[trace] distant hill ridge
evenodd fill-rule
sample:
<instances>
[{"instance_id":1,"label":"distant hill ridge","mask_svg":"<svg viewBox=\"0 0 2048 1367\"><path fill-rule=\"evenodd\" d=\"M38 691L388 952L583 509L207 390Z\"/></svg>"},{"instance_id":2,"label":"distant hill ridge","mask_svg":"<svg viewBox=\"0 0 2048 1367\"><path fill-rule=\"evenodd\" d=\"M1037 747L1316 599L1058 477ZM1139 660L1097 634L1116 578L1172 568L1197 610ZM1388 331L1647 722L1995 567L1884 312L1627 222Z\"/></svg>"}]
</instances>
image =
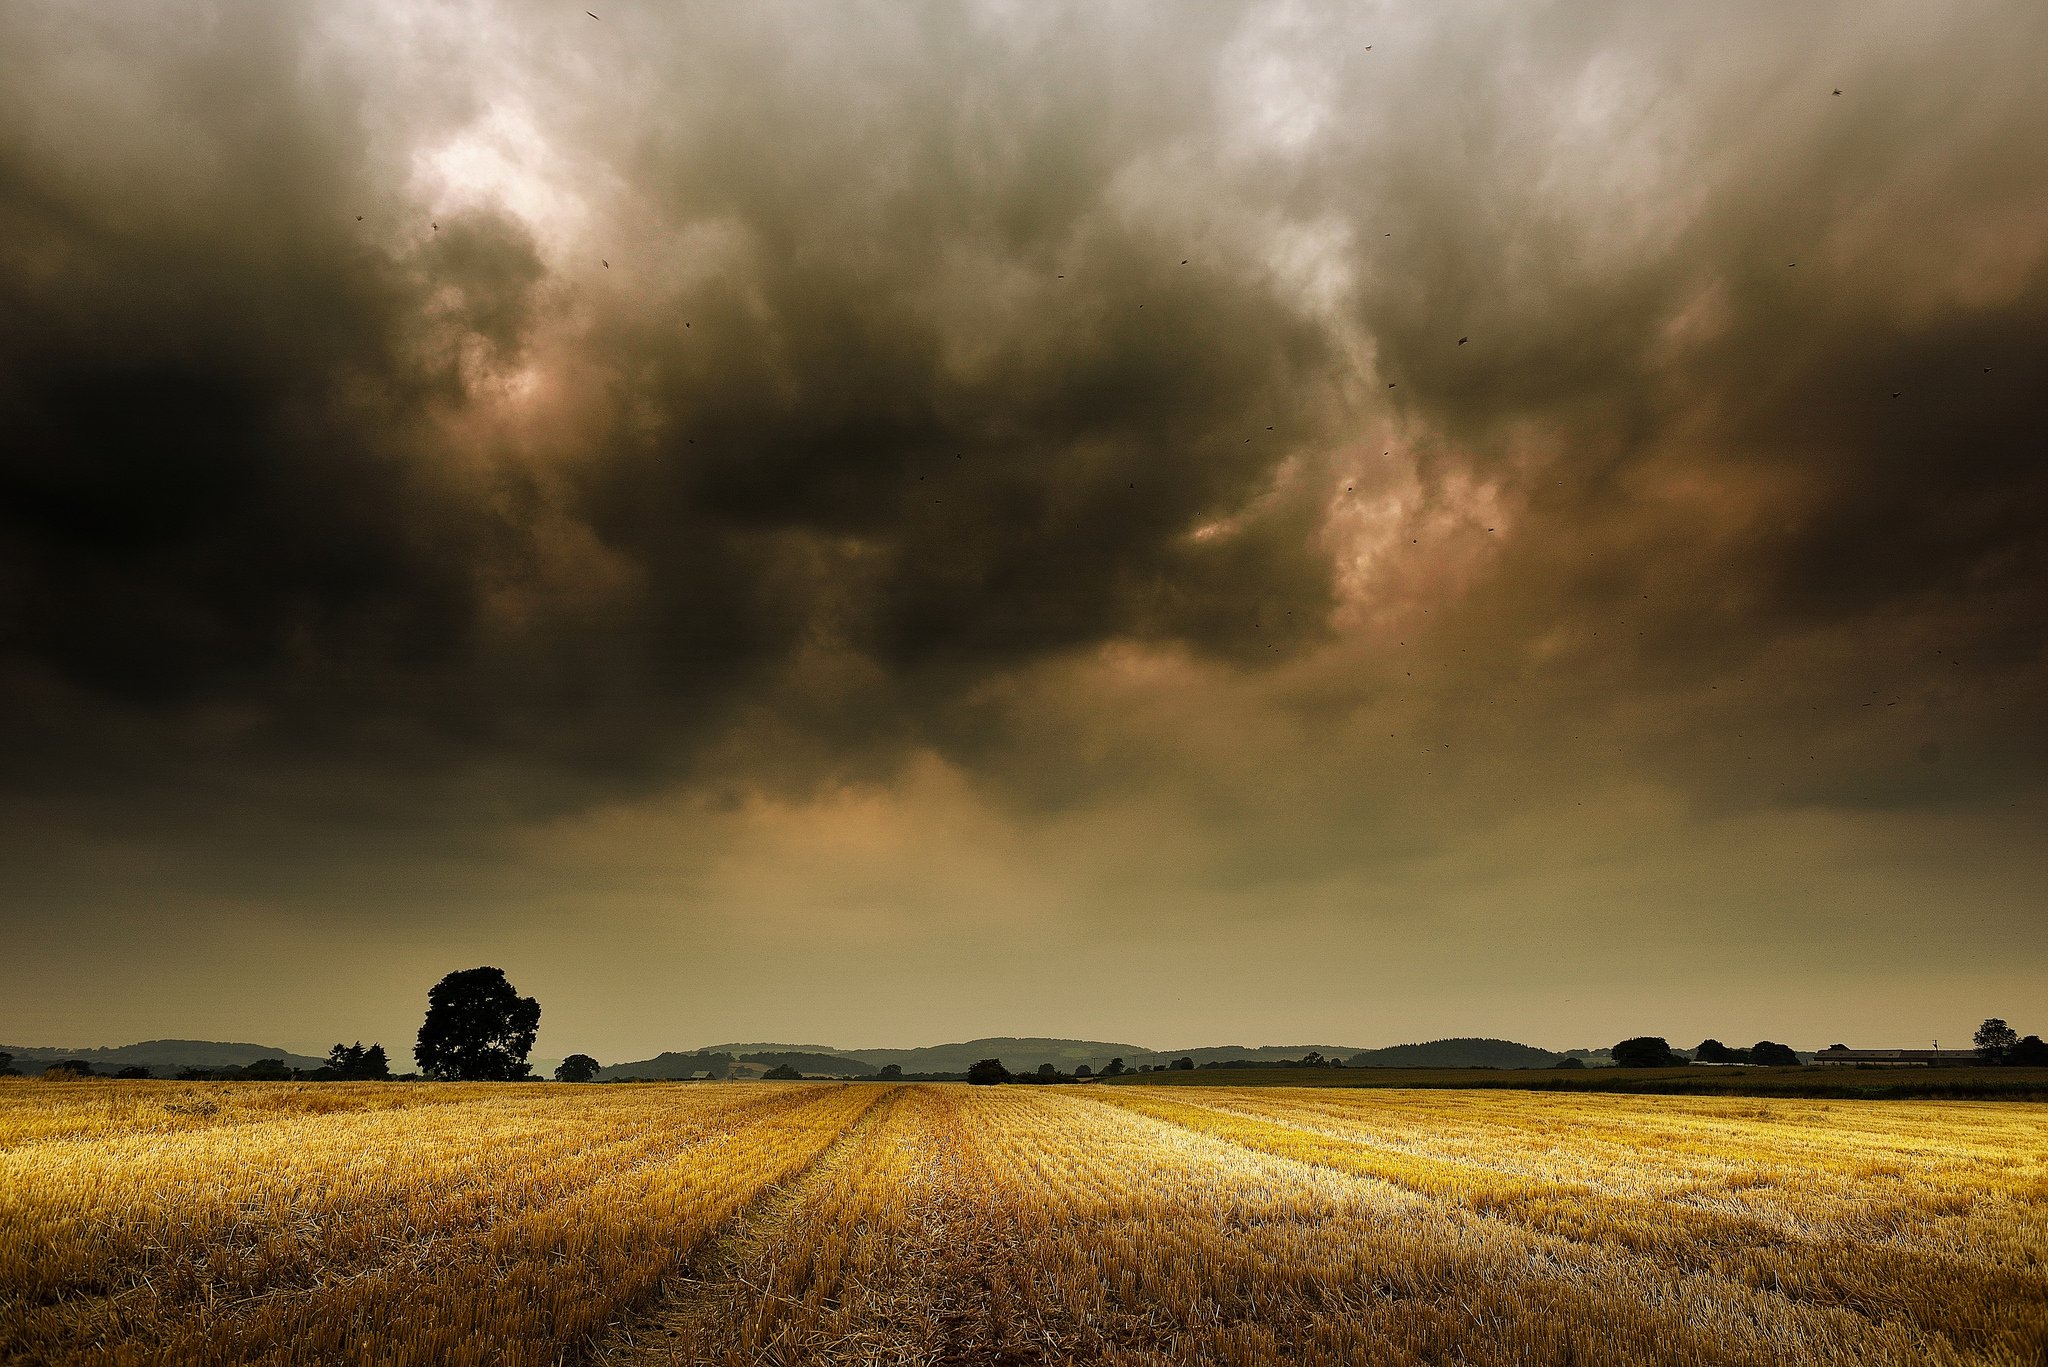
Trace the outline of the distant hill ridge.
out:
<instances>
[{"instance_id":1,"label":"distant hill ridge","mask_svg":"<svg viewBox=\"0 0 2048 1367\"><path fill-rule=\"evenodd\" d=\"M1356 1066L1436 1068L1477 1067L1507 1068L1548 1066L1561 1054L1507 1040L1461 1037L1373 1049L1325 1044L1205 1046L1174 1050L1154 1050L1125 1043L1040 1037L989 1037L909 1049L847 1049L826 1045L764 1042L716 1045L697 1050L665 1052L654 1058L603 1068L600 1077L670 1079L711 1071L724 1059L739 1063L743 1074L785 1064L810 1075L862 1077L893 1063L906 1074L962 1074L979 1059L998 1058L1013 1072L1034 1071L1047 1062L1066 1073L1084 1064L1097 1072L1118 1057L1132 1070L1188 1057L1197 1065L1236 1061L1267 1063L1301 1058L1312 1052Z\"/></svg>"},{"instance_id":2,"label":"distant hill ridge","mask_svg":"<svg viewBox=\"0 0 2048 1367\"><path fill-rule=\"evenodd\" d=\"M1459 1037L1362 1051L1345 1057L1348 1065L1366 1067L1408 1067L1441 1068L1472 1067L1495 1068L1549 1067L1564 1055L1502 1039Z\"/></svg>"},{"instance_id":3,"label":"distant hill ridge","mask_svg":"<svg viewBox=\"0 0 2048 1367\"><path fill-rule=\"evenodd\" d=\"M1334 1045L1205 1046L1173 1050L1153 1050L1126 1043L1043 1037L986 1037L978 1039L905 1049L843 1049L828 1045L763 1042L721 1044L690 1051L667 1051L649 1059L612 1065L601 1070L601 1078L667 1080L728 1071L748 1077L782 1065L813 1076L861 1077L893 1063L906 1074L961 1074L982 1058L998 1058L1013 1072L1035 1071L1046 1062L1067 1073L1085 1064L1098 1073L1117 1057L1131 1070L1189 1057L1198 1065L1235 1061L1266 1063L1300 1058L1312 1052L1356 1066L1438 1068L1477 1067L1507 1068L1547 1066L1561 1054L1497 1038L1452 1038L1373 1049ZM241 1067L261 1059L279 1059L292 1068L317 1069L325 1060L258 1043L162 1039L115 1047L81 1048L0 1045L23 1070L73 1058L88 1060L101 1073L138 1065L166 1075L179 1069Z\"/></svg>"},{"instance_id":4,"label":"distant hill ridge","mask_svg":"<svg viewBox=\"0 0 2048 1367\"><path fill-rule=\"evenodd\" d=\"M0 1045L0 1051L13 1055L17 1069L32 1064L46 1065L69 1059L82 1059L93 1064L96 1072L130 1066L148 1067L155 1071L195 1068L241 1067L262 1059L279 1059L292 1068L310 1069L324 1066L326 1060L297 1054L279 1047L245 1043L173 1039L161 1039L114 1047L82 1048Z\"/></svg>"}]
</instances>

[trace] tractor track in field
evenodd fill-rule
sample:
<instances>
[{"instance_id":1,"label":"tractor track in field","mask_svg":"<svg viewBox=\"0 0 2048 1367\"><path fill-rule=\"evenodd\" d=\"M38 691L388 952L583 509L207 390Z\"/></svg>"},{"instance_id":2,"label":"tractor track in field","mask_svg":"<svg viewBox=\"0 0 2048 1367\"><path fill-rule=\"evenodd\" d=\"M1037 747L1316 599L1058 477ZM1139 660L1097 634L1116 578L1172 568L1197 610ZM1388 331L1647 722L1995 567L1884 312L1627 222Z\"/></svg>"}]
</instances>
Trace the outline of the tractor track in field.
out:
<instances>
[{"instance_id":1,"label":"tractor track in field","mask_svg":"<svg viewBox=\"0 0 2048 1367\"><path fill-rule=\"evenodd\" d=\"M1766 1285L1760 1273L1746 1283L1758 1292L1813 1310L1847 1312L1875 1325L1899 1313L1899 1286L1933 1284L1947 1291L1938 1304L1960 1303L1983 1275L1952 1254L1868 1246L1861 1280L1841 1280L1828 1270L1833 1253L1825 1239L1754 1216L1641 1196L1603 1193L1583 1183L1559 1183L1395 1148L1365 1138L1215 1101L1151 1098L1141 1094L1111 1097L1096 1093L1094 1101L1244 1149L1365 1180L1378 1181L1536 1236L1643 1261L1674 1274L1740 1282L1742 1263L1786 1259L1806 1270L1789 1283L1778 1274ZM1957 1318L1910 1315L1925 1332L1973 1351L1996 1351L2013 1332L1995 1315ZM2040 1277L2030 1269L2006 1271L1996 1289L1999 1303L2030 1303L2038 1297ZM1712 1233L1701 1238L1649 1217L1661 1212L1668 1220L1712 1222ZM1259 1138L1259 1130L1290 1132L1310 1142L1306 1146L1276 1145ZM1477 1186L1488 1176L1498 1177L1509 1190L1503 1195L1486 1194ZM2028 1339L2023 1351L2034 1355L2048 1345ZM1590 1226L1591 1216L1607 1216L1605 1230Z\"/></svg>"},{"instance_id":2,"label":"tractor track in field","mask_svg":"<svg viewBox=\"0 0 2048 1367\"><path fill-rule=\"evenodd\" d=\"M884 1124L909 1091L900 1084L880 1091L874 1102L795 1175L764 1192L730 1220L722 1231L698 1250L656 1298L613 1324L610 1335L582 1358L591 1367L640 1367L709 1361L693 1347L707 1340L710 1327L745 1301L765 1294L739 1275L749 1256L776 1241L792 1213L832 1180L835 1169L859 1149L862 1139Z\"/></svg>"}]
</instances>

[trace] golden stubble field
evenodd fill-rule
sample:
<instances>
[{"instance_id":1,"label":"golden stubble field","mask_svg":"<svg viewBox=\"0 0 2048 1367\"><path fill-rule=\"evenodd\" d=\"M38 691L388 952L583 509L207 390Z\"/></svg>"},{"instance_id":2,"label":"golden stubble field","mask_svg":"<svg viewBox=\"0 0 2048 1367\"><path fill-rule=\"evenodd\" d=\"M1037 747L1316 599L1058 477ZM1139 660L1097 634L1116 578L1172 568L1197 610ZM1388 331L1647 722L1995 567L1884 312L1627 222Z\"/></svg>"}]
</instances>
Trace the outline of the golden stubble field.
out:
<instances>
[{"instance_id":1,"label":"golden stubble field","mask_svg":"<svg viewBox=\"0 0 2048 1367\"><path fill-rule=\"evenodd\" d=\"M1887 1102L1434 1091L752 1083L579 1087L0 1081L0 1360L9 1363L1375 1363L2042 1363L2048 1360L2048 1105L2014 1102Z\"/></svg>"}]
</instances>

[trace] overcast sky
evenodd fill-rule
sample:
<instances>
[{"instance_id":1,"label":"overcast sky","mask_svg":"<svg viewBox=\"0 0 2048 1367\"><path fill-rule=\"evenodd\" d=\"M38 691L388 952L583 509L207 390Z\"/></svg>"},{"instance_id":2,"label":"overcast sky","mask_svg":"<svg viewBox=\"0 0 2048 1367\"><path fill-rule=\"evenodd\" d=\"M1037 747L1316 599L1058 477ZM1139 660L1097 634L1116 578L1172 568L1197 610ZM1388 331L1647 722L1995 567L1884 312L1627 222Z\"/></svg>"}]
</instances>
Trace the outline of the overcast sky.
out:
<instances>
[{"instance_id":1,"label":"overcast sky","mask_svg":"<svg viewBox=\"0 0 2048 1367\"><path fill-rule=\"evenodd\" d=\"M1641 1033L1824 1045L1959 1045L1987 1014L2048 1032L2048 111L2043 4L785 5L46 5L0 8L0 1042L89 1045L162 1035L409 1048L428 986L446 970L495 963L544 1004L540 1053L623 1058L732 1038L895 1046L987 1034L1064 1034L1159 1046L1505 1036L1565 1048Z\"/></svg>"}]
</instances>

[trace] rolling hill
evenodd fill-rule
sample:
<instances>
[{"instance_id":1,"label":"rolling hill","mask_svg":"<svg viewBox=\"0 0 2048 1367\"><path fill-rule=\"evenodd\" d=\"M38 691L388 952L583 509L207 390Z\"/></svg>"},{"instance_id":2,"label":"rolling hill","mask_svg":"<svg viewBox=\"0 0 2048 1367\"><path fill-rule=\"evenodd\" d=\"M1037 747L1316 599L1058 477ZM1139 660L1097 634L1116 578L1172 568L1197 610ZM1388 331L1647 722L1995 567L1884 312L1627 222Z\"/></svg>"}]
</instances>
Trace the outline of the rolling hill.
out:
<instances>
[{"instance_id":1,"label":"rolling hill","mask_svg":"<svg viewBox=\"0 0 2048 1367\"><path fill-rule=\"evenodd\" d=\"M162 1039L106 1048L63 1048L3 1045L0 1051L14 1056L16 1069L26 1072L72 1058L90 1062L97 1073L110 1073L129 1066L145 1066L160 1076L174 1075L179 1069L241 1067L262 1059L279 1059L292 1068L311 1069L324 1066L326 1060L297 1054L275 1046L207 1041Z\"/></svg>"},{"instance_id":2,"label":"rolling hill","mask_svg":"<svg viewBox=\"0 0 2048 1367\"><path fill-rule=\"evenodd\" d=\"M1457 1038L1371 1049L1327 1044L1202 1046L1171 1050L1155 1050L1125 1043L1045 1037L989 1037L917 1048L844 1049L827 1045L762 1042L723 1044L605 1068L599 1075L605 1078L678 1078L716 1069L720 1063L737 1064L736 1075L752 1074L783 1063L814 1076L864 1076L892 1063L909 1075L960 1075L981 1058L998 1058L1013 1072L1030 1072L1049 1062L1065 1073L1084 1064L1099 1073L1113 1058L1122 1058L1129 1069L1163 1065L1185 1056L1199 1065L1235 1061L1269 1064L1301 1058L1312 1052L1359 1066L1437 1068L1483 1067L1508 1068L1549 1066L1559 1054L1506 1040Z\"/></svg>"},{"instance_id":3,"label":"rolling hill","mask_svg":"<svg viewBox=\"0 0 2048 1367\"><path fill-rule=\"evenodd\" d=\"M1377 1067L1461 1068L1465 1067L1504 1068L1549 1067L1563 1055L1510 1041L1485 1038L1451 1038L1361 1051L1344 1057L1349 1066Z\"/></svg>"}]
</instances>

